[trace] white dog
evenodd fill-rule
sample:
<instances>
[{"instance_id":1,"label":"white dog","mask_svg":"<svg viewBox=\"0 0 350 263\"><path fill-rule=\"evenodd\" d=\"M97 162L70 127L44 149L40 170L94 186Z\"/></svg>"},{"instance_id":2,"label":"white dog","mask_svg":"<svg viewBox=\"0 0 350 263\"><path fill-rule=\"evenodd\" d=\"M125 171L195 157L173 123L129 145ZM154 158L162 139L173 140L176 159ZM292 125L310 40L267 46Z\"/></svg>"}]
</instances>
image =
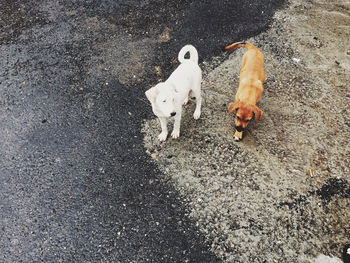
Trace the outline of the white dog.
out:
<instances>
[{"instance_id":1,"label":"white dog","mask_svg":"<svg viewBox=\"0 0 350 263\"><path fill-rule=\"evenodd\" d=\"M180 51L178 55L178 59L181 64L178 67L165 82L160 83L146 91L145 94L152 105L152 109L155 115L159 118L162 131L157 138L161 141L165 141L168 135L167 124L169 117L174 116L175 119L174 126L171 136L175 139L179 137L182 111L182 105L187 104L189 97L191 91L196 99L196 107L193 115L194 119L199 119L201 112L201 87L202 73L198 63L198 51L191 45L185 45ZM190 55L190 59L185 59L185 55L188 51Z\"/></svg>"}]
</instances>

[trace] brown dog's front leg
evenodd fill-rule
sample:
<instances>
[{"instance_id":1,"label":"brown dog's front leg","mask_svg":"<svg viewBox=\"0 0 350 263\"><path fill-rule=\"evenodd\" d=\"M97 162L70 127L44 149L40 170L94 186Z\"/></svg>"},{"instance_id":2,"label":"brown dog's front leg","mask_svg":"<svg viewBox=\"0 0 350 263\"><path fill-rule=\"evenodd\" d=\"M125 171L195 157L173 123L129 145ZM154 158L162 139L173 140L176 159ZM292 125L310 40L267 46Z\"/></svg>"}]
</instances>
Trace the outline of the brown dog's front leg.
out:
<instances>
[{"instance_id":1,"label":"brown dog's front leg","mask_svg":"<svg viewBox=\"0 0 350 263\"><path fill-rule=\"evenodd\" d=\"M242 140L243 134L243 132L239 132L237 130L234 135L234 140L236 141L238 141Z\"/></svg>"}]
</instances>

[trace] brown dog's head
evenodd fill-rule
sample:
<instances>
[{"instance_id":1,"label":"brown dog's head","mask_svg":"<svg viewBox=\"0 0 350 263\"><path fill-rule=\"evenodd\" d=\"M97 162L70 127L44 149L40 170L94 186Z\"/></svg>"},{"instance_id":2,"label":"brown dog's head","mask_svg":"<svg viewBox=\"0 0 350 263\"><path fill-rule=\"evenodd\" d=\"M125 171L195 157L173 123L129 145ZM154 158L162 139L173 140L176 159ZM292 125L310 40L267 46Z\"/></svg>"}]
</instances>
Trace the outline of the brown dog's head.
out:
<instances>
[{"instance_id":1,"label":"brown dog's head","mask_svg":"<svg viewBox=\"0 0 350 263\"><path fill-rule=\"evenodd\" d=\"M255 114L255 119L257 123L260 119L263 113L261 109L260 109L255 105L246 104L246 103L239 101L237 101L233 103L230 103L228 108L228 112L229 116L234 111L236 116L235 121L235 125L236 129L240 132L244 130L248 124L250 120L252 120Z\"/></svg>"}]
</instances>

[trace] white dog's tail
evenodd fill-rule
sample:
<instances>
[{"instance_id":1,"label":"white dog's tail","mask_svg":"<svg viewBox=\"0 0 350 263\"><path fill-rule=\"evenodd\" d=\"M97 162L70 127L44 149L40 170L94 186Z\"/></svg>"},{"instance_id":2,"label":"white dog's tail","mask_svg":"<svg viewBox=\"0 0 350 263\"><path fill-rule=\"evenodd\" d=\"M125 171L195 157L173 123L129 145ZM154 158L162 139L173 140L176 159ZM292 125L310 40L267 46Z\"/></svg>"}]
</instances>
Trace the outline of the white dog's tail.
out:
<instances>
[{"instance_id":1,"label":"white dog's tail","mask_svg":"<svg viewBox=\"0 0 350 263\"><path fill-rule=\"evenodd\" d=\"M180 51L178 55L178 59L180 63L182 63L186 60L190 60L195 63L198 64L198 53L195 47L191 45L185 45ZM190 57L189 59L185 59L185 55L188 51L190 53Z\"/></svg>"}]
</instances>

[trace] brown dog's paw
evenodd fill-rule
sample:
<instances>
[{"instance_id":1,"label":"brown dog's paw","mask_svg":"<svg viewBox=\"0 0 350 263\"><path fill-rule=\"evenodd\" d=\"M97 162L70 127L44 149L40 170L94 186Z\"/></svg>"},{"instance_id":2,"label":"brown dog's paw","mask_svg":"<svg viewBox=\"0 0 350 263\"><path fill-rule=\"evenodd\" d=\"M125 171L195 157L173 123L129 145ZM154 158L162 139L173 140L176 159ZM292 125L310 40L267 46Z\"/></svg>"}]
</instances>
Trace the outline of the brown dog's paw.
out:
<instances>
[{"instance_id":1,"label":"brown dog's paw","mask_svg":"<svg viewBox=\"0 0 350 263\"><path fill-rule=\"evenodd\" d=\"M234 139L234 141L238 142L242 140L242 139L239 138L235 136Z\"/></svg>"}]
</instances>

